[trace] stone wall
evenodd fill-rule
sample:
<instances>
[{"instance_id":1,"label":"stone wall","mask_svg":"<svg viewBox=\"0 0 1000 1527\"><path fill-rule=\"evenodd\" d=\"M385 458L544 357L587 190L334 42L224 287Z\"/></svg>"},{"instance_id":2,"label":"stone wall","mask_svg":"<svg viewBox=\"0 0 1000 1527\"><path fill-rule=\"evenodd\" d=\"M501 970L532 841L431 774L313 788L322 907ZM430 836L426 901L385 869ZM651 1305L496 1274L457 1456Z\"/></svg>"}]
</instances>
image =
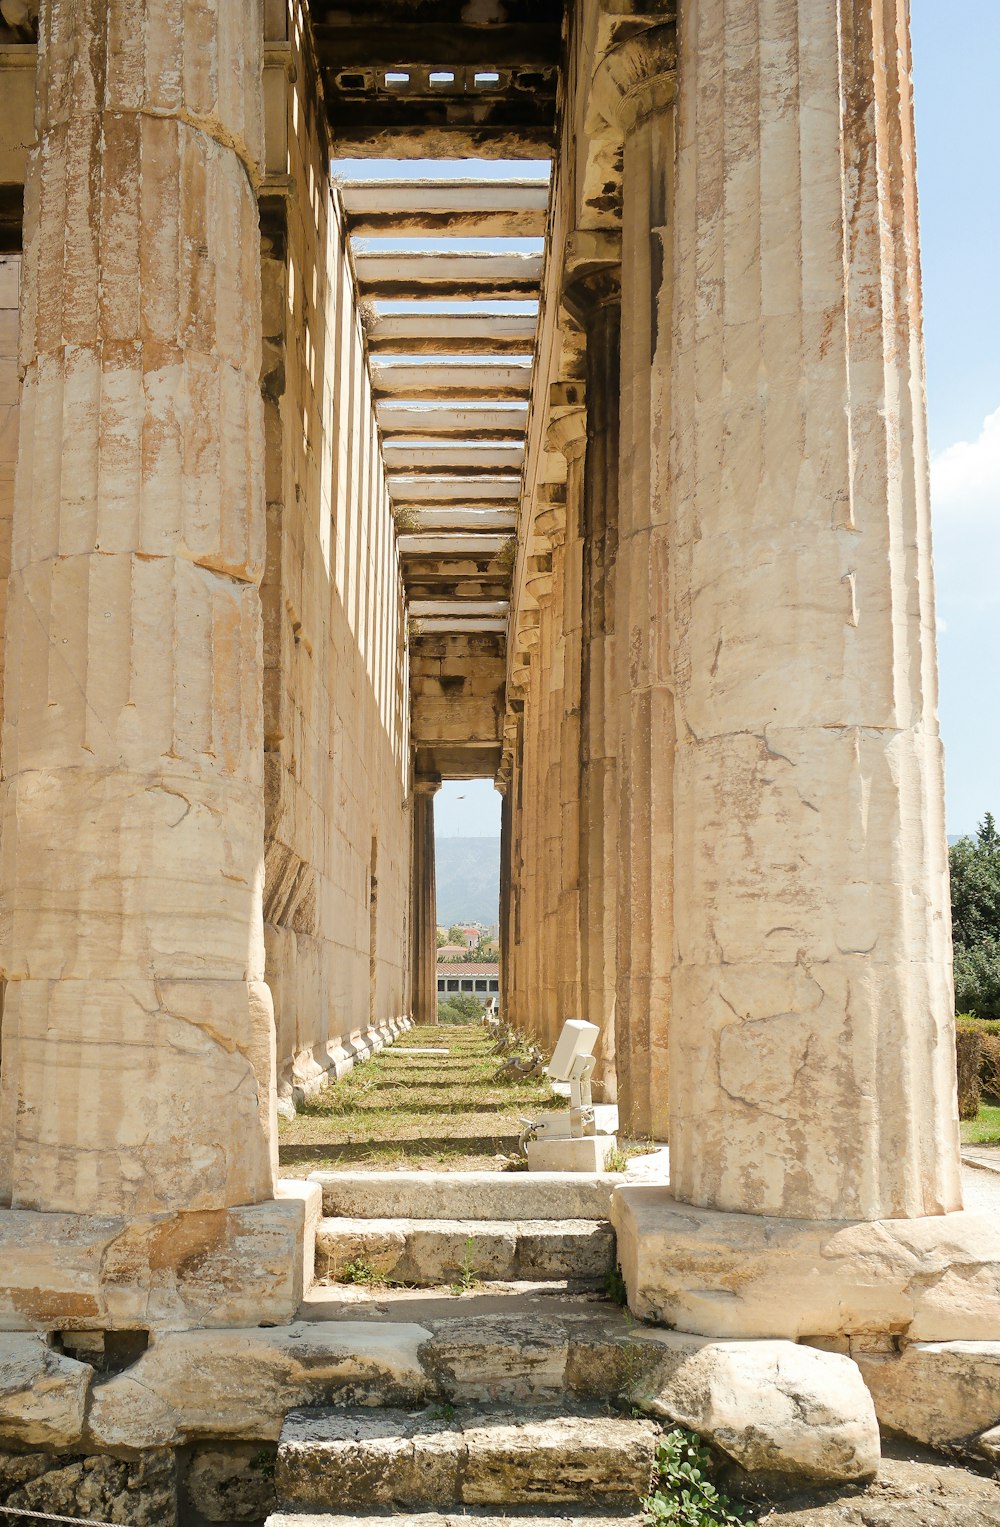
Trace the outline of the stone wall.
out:
<instances>
[{"instance_id":1,"label":"stone wall","mask_svg":"<svg viewBox=\"0 0 1000 1527\"><path fill-rule=\"evenodd\" d=\"M18 382L17 359L18 296L21 259L17 254L0 254L0 631L6 619L6 589L10 566L10 547L18 432ZM3 700L3 671L0 663L0 714Z\"/></svg>"},{"instance_id":2,"label":"stone wall","mask_svg":"<svg viewBox=\"0 0 1000 1527\"><path fill-rule=\"evenodd\" d=\"M351 1041L405 1013L409 851L407 784L408 682L402 586L374 416L361 321L356 305L339 201L324 172L330 158L307 35L294 6L287 30L284 121L268 120L268 179L262 199L265 423L267 462L267 568L264 581L266 845L265 918L268 980L274 995L281 1090L312 1087L353 1052Z\"/></svg>"}]
</instances>

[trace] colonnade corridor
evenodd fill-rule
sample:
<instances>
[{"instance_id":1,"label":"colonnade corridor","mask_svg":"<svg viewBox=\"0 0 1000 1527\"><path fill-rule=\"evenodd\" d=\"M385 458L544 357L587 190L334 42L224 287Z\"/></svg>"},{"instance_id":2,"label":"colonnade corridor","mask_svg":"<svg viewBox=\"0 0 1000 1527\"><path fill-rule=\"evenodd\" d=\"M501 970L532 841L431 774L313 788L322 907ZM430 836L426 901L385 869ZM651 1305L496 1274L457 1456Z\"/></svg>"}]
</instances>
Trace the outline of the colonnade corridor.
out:
<instances>
[{"instance_id":1,"label":"colonnade corridor","mask_svg":"<svg viewBox=\"0 0 1000 1527\"><path fill-rule=\"evenodd\" d=\"M0 1508L10 1496L5 1449L164 1492L163 1523L212 1520L194 1453L217 1442L244 1486L258 1447L272 1527L297 1527L296 1511L530 1506L635 1495L649 1476L662 1420L699 1429L746 1473L863 1484L879 1469L879 1429L996 1458L1000 1216L962 1205L948 878L937 689L908 0L0 0L0 979ZM600 1100L616 1102L623 1137L668 1142L647 1172L556 1172L429 1169L426 1159L312 1173L278 1147L314 1115L409 1075L420 1090L469 1075L484 1118L553 1101L544 1077L488 1074L484 1035L436 1026L435 804L443 781L488 779L500 791L500 1012L550 1051L567 1016L597 1024ZM924 1393L948 1393L946 1422L928 1423ZM478 1299L469 1327L441 1300ZM365 1473L387 1436L394 1461Z\"/></svg>"}]
</instances>

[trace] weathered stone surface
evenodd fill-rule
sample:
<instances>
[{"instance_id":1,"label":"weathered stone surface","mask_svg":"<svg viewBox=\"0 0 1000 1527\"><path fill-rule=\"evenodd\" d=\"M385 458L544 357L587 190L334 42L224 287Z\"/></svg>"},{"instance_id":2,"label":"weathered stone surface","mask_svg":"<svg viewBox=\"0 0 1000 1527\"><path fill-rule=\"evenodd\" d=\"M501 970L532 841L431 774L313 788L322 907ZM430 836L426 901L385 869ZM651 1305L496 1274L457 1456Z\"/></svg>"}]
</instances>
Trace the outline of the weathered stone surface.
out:
<instances>
[{"instance_id":1,"label":"weathered stone surface","mask_svg":"<svg viewBox=\"0 0 1000 1527\"><path fill-rule=\"evenodd\" d=\"M695 1431L720 1449L759 1484L770 1482L784 1486L866 1480L875 1476L880 1458L879 1429L874 1405L857 1366L850 1358L783 1341L715 1342L679 1335L665 1343L667 1355L659 1375L660 1389L645 1404L653 1413Z\"/></svg>"},{"instance_id":2,"label":"weathered stone surface","mask_svg":"<svg viewBox=\"0 0 1000 1527\"><path fill-rule=\"evenodd\" d=\"M659 1429L652 1422L606 1416L535 1415L523 1412L518 1416L483 1416L479 1424L464 1424L467 1458L461 1486L461 1500L471 1504L523 1504L599 1500L614 1496L636 1499L648 1486Z\"/></svg>"},{"instance_id":3,"label":"weathered stone surface","mask_svg":"<svg viewBox=\"0 0 1000 1527\"><path fill-rule=\"evenodd\" d=\"M275 1448L246 1444L217 1448L199 1448L194 1451L184 1476L184 1492L189 1502L206 1521L230 1524L237 1522L259 1523L276 1505L274 1478Z\"/></svg>"},{"instance_id":4,"label":"weathered stone surface","mask_svg":"<svg viewBox=\"0 0 1000 1527\"><path fill-rule=\"evenodd\" d=\"M834 1336L854 1332L897 1332L919 1340L990 1340L1000 1328L1000 1218L990 1214L958 1213L921 1219L849 1224L775 1219L700 1209L675 1201L668 1188L628 1186L615 1191L611 1212L632 1311L683 1330L719 1337L788 1337Z\"/></svg>"},{"instance_id":5,"label":"weathered stone surface","mask_svg":"<svg viewBox=\"0 0 1000 1527\"><path fill-rule=\"evenodd\" d=\"M90 1381L94 1370L89 1365L55 1351L39 1336L31 1334L2 1334L0 1338L0 1445L25 1447L71 1447L81 1438Z\"/></svg>"},{"instance_id":6,"label":"weathered stone surface","mask_svg":"<svg viewBox=\"0 0 1000 1527\"><path fill-rule=\"evenodd\" d=\"M1000 1425L1000 1341L954 1341L909 1343L900 1354L856 1353L855 1359L873 1397L881 1428L935 1448L967 1441Z\"/></svg>"},{"instance_id":7,"label":"weathered stone surface","mask_svg":"<svg viewBox=\"0 0 1000 1527\"><path fill-rule=\"evenodd\" d=\"M131 1369L95 1384L88 1419L88 1436L102 1448L174 1446L190 1439L277 1440L285 1414L294 1406L331 1400L354 1404L419 1403L430 1387L417 1354L431 1333L420 1327L398 1323L303 1323L271 1329L179 1332L159 1335Z\"/></svg>"},{"instance_id":8,"label":"weathered stone surface","mask_svg":"<svg viewBox=\"0 0 1000 1527\"><path fill-rule=\"evenodd\" d=\"M469 1268L483 1280L576 1279L600 1283L613 1266L614 1240L607 1222L572 1220L451 1221L447 1220L370 1220L331 1218L321 1222L317 1237L320 1278L335 1283L341 1280L345 1268L362 1257L378 1274L400 1282L425 1286L450 1282Z\"/></svg>"},{"instance_id":9,"label":"weathered stone surface","mask_svg":"<svg viewBox=\"0 0 1000 1527\"><path fill-rule=\"evenodd\" d=\"M407 1521L411 1527L493 1527L510 1527L511 1518L508 1512L492 1513L486 1508L480 1510L464 1508L460 1513L408 1512ZM379 1527L385 1520L384 1513L340 1515L321 1513L302 1514L280 1511L268 1517L265 1527ZM634 1513L617 1512L612 1505L601 1512L589 1511L581 1517L564 1511L554 1518L531 1513L531 1527L640 1527L643 1517Z\"/></svg>"},{"instance_id":10,"label":"weathered stone surface","mask_svg":"<svg viewBox=\"0 0 1000 1527\"><path fill-rule=\"evenodd\" d=\"M497 1411L465 1412L453 1422L432 1411L416 1415L399 1411L296 1411L286 1419L279 1444L276 1481L281 1503L320 1509L333 1498L343 1505L496 1504L512 1505L638 1495L648 1484L658 1430L652 1421L620 1419L597 1414L564 1414L540 1409L524 1417Z\"/></svg>"},{"instance_id":11,"label":"weathered stone surface","mask_svg":"<svg viewBox=\"0 0 1000 1527\"><path fill-rule=\"evenodd\" d=\"M0 1329L183 1328L190 1326L244 1326L264 1320L277 1324L292 1321L302 1297L306 1207L313 1195L291 1191L284 1197L252 1207L133 1219L0 1210Z\"/></svg>"},{"instance_id":12,"label":"weathered stone surface","mask_svg":"<svg viewBox=\"0 0 1000 1527\"><path fill-rule=\"evenodd\" d=\"M623 1179L610 1173L597 1175L553 1173L391 1171L387 1172L344 1172L313 1172L308 1180L322 1185L324 1214L363 1219L493 1220L541 1219L607 1220L612 1190Z\"/></svg>"},{"instance_id":13,"label":"weathered stone surface","mask_svg":"<svg viewBox=\"0 0 1000 1527\"><path fill-rule=\"evenodd\" d=\"M169 1452L149 1452L138 1458L125 1460L108 1456L63 1454L50 1452L0 1452L0 1504L77 1518L126 1523L131 1527L175 1527L177 1520L175 1457Z\"/></svg>"}]
</instances>

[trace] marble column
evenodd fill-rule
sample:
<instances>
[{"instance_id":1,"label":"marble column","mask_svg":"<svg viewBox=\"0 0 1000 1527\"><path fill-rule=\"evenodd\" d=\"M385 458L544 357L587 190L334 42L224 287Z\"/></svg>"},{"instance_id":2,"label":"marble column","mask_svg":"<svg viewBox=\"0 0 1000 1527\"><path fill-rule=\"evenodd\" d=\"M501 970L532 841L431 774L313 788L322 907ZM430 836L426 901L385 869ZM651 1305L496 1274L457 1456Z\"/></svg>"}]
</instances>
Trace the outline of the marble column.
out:
<instances>
[{"instance_id":1,"label":"marble column","mask_svg":"<svg viewBox=\"0 0 1000 1527\"><path fill-rule=\"evenodd\" d=\"M609 728L616 731L618 799L612 810L617 824L617 894L615 1043L620 1131L633 1138L667 1139L667 1043L673 949L672 778L675 747L672 684L667 643L668 551L662 512L668 485L653 439L662 439L669 393L671 302L670 208L673 178L676 41L673 25L650 28L624 41L602 58L594 83L594 100L622 148L621 394L618 547L615 666L607 700Z\"/></svg>"},{"instance_id":2,"label":"marble column","mask_svg":"<svg viewBox=\"0 0 1000 1527\"><path fill-rule=\"evenodd\" d=\"M618 268L604 268L577 279L563 297L586 330L587 445L583 472L581 674L580 900L583 1015L609 1033L614 1021L617 853L615 727L609 724L609 679L614 663L615 606L614 601L618 516L620 286Z\"/></svg>"},{"instance_id":3,"label":"marble column","mask_svg":"<svg viewBox=\"0 0 1000 1527\"><path fill-rule=\"evenodd\" d=\"M557 449L567 460L567 474L563 501L551 500L538 521L553 544L553 563L559 591L559 615L562 644L562 682L559 711L554 721L559 759L560 799L558 805L559 845L558 979L557 983L560 1020L582 1014L582 986L580 930L580 866L582 647L583 483L586 442L586 411L584 406L564 410L551 420L547 433L547 447Z\"/></svg>"},{"instance_id":4,"label":"marble column","mask_svg":"<svg viewBox=\"0 0 1000 1527\"><path fill-rule=\"evenodd\" d=\"M889 1219L939 1215L960 1207L948 881L939 741L909 45L906 1L681 0L670 482L670 609L677 743L674 773L675 955L670 1043L671 1179L674 1196L695 1206L799 1219ZM665 426L654 448L668 451Z\"/></svg>"},{"instance_id":5,"label":"marble column","mask_svg":"<svg viewBox=\"0 0 1000 1527\"><path fill-rule=\"evenodd\" d=\"M195 7L143 0L42 0L36 118L25 203L25 260L21 318L22 402L6 638L0 956L7 986L0 1123L0 1199L20 1208L114 1214L217 1209L269 1199L274 1175L274 1037L270 995L263 981L262 872L263 849L261 581L264 553L260 252L256 190L262 150L260 0L204 0Z\"/></svg>"},{"instance_id":6,"label":"marble column","mask_svg":"<svg viewBox=\"0 0 1000 1527\"><path fill-rule=\"evenodd\" d=\"M440 777L416 778L412 788L413 801L412 822L411 959L412 963L411 994L414 1022L418 1024L437 1024L437 973L436 866L434 824L434 797L441 784Z\"/></svg>"}]
</instances>

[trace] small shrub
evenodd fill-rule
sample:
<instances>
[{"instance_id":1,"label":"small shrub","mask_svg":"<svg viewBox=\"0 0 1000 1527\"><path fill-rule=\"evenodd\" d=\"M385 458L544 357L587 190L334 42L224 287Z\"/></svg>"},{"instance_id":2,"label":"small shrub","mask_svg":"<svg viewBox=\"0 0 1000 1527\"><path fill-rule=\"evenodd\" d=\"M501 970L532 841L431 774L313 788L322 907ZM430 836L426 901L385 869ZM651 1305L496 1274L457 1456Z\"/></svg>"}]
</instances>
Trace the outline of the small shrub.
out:
<instances>
[{"instance_id":1,"label":"small shrub","mask_svg":"<svg viewBox=\"0 0 1000 1527\"><path fill-rule=\"evenodd\" d=\"M981 1035L981 1056L979 1066L979 1075L982 1094L994 1102L1000 1103L1000 1035L988 1032Z\"/></svg>"},{"instance_id":2,"label":"small shrub","mask_svg":"<svg viewBox=\"0 0 1000 1527\"><path fill-rule=\"evenodd\" d=\"M958 1086L959 1118L963 1120L975 1119L979 1112L981 1101L981 1088L979 1071L982 1054L982 1036L977 1029L969 1025L960 1025L956 1031L956 1051Z\"/></svg>"},{"instance_id":3,"label":"small shrub","mask_svg":"<svg viewBox=\"0 0 1000 1527\"><path fill-rule=\"evenodd\" d=\"M452 1285L452 1291L456 1296L473 1291L481 1286L481 1280L476 1272L474 1263L475 1253L475 1239L471 1236L466 1239L461 1269L458 1277Z\"/></svg>"},{"instance_id":4,"label":"small shrub","mask_svg":"<svg viewBox=\"0 0 1000 1527\"><path fill-rule=\"evenodd\" d=\"M363 1285L375 1287L385 1286L386 1278L364 1256L360 1256L345 1264L336 1276L336 1281L345 1284Z\"/></svg>"},{"instance_id":5,"label":"small shrub","mask_svg":"<svg viewBox=\"0 0 1000 1527\"><path fill-rule=\"evenodd\" d=\"M619 1264L612 1269L605 1276L604 1292L607 1298L612 1302L623 1308L627 1306L627 1288Z\"/></svg>"},{"instance_id":6,"label":"small shrub","mask_svg":"<svg viewBox=\"0 0 1000 1527\"><path fill-rule=\"evenodd\" d=\"M667 1433L657 1448L654 1479L650 1494L641 1501L643 1520L650 1527L749 1527L753 1520L746 1513L746 1508L733 1502L713 1485L709 1477L711 1456L696 1434L677 1428Z\"/></svg>"}]
</instances>

